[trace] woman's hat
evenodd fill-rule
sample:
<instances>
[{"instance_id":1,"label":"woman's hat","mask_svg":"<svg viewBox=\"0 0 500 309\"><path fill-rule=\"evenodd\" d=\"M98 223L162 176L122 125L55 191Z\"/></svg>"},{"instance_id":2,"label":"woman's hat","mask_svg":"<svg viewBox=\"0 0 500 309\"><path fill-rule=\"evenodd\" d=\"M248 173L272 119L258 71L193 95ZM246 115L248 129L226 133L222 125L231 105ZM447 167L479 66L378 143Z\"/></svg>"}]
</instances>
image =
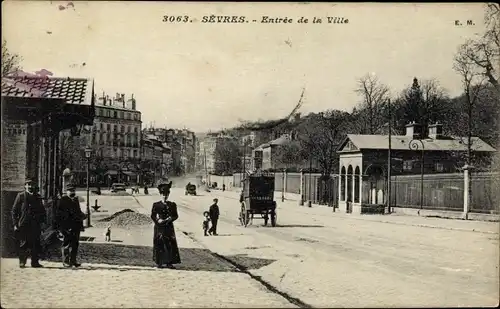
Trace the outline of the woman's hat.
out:
<instances>
[{"instance_id":1,"label":"woman's hat","mask_svg":"<svg viewBox=\"0 0 500 309\"><path fill-rule=\"evenodd\" d=\"M160 180L157 186L157 187L159 191L166 190L170 190L170 189L172 185L172 181L168 182L167 182L164 180Z\"/></svg>"}]
</instances>

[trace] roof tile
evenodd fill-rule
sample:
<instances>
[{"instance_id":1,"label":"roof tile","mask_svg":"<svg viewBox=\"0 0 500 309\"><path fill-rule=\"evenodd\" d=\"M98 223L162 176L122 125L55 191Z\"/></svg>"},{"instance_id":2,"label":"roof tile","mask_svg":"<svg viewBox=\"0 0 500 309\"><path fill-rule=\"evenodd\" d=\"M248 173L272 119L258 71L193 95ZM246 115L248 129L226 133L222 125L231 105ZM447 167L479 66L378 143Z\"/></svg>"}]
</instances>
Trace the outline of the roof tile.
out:
<instances>
[{"instance_id":1,"label":"roof tile","mask_svg":"<svg viewBox=\"0 0 500 309\"><path fill-rule=\"evenodd\" d=\"M445 139L424 139L422 140L425 150L442 151L467 151L467 138L459 137L449 137ZM370 135L348 134L348 139L359 149L388 149L388 135ZM391 149L396 150L410 150L410 143L413 137L403 136L391 136ZM472 150L477 151L494 152L496 150L478 137L472 137Z\"/></svg>"},{"instance_id":2,"label":"roof tile","mask_svg":"<svg viewBox=\"0 0 500 309\"><path fill-rule=\"evenodd\" d=\"M8 97L23 97L40 98L63 99L68 103L73 104L91 105L92 101L93 79L75 78L47 77L35 76L19 76L13 75L2 78L2 86L1 95Z\"/></svg>"}]
</instances>

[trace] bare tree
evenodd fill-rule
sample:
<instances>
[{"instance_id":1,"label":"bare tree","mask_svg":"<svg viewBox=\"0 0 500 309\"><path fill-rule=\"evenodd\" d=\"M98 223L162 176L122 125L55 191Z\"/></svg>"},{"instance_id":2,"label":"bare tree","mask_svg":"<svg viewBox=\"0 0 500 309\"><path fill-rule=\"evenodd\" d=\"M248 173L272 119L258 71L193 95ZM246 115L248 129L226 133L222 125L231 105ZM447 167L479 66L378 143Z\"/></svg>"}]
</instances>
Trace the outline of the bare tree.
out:
<instances>
[{"instance_id":1,"label":"bare tree","mask_svg":"<svg viewBox=\"0 0 500 309\"><path fill-rule=\"evenodd\" d=\"M278 168L287 168L285 169L294 168L298 168L303 165L304 159L304 150L301 145L299 141L293 140L287 143L277 146L276 151L273 155L273 158Z\"/></svg>"},{"instance_id":2,"label":"bare tree","mask_svg":"<svg viewBox=\"0 0 500 309\"><path fill-rule=\"evenodd\" d=\"M215 174L219 174L233 172L233 170L237 170L241 169L241 162L240 158L242 158L243 150L238 143L236 139L225 137L223 138L219 138L217 141L214 153L215 167Z\"/></svg>"},{"instance_id":3,"label":"bare tree","mask_svg":"<svg viewBox=\"0 0 500 309\"><path fill-rule=\"evenodd\" d=\"M311 116L306 122L301 124L299 139L303 149L306 153L305 157L310 160L315 159L321 168L321 172L324 177L329 177L331 173L335 171L338 166L336 149L341 140L345 135L345 128L350 118L347 112L333 110Z\"/></svg>"},{"instance_id":4,"label":"bare tree","mask_svg":"<svg viewBox=\"0 0 500 309\"><path fill-rule=\"evenodd\" d=\"M20 70L20 63L22 59L18 54L14 54L9 51L7 47L7 43L6 40L3 40L2 47L2 56L1 60L2 64L2 77L3 77Z\"/></svg>"},{"instance_id":5,"label":"bare tree","mask_svg":"<svg viewBox=\"0 0 500 309\"><path fill-rule=\"evenodd\" d=\"M486 4L485 21L486 31L480 38L467 40L464 44L462 44L459 50L461 61L469 66L474 67L477 72L484 76L491 85L493 86L500 95L499 74L500 50L500 5L497 3Z\"/></svg>"},{"instance_id":6,"label":"bare tree","mask_svg":"<svg viewBox=\"0 0 500 309\"><path fill-rule=\"evenodd\" d=\"M455 55L453 67L456 72L460 75L464 94L465 113L463 116L466 121L467 133L467 148L466 161L469 166L471 164L472 152L472 142L473 120L473 113L481 93L484 89L484 85L488 77L484 73L481 67L470 61L469 55L466 52L468 45L461 45L456 55Z\"/></svg>"},{"instance_id":7,"label":"bare tree","mask_svg":"<svg viewBox=\"0 0 500 309\"><path fill-rule=\"evenodd\" d=\"M382 84L378 78L372 74L367 74L359 79L355 92L362 98L360 118L361 123L368 127L361 131L366 131L362 133L374 134L385 121L382 111L384 108L388 98L389 93L389 89L386 85Z\"/></svg>"}]
</instances>

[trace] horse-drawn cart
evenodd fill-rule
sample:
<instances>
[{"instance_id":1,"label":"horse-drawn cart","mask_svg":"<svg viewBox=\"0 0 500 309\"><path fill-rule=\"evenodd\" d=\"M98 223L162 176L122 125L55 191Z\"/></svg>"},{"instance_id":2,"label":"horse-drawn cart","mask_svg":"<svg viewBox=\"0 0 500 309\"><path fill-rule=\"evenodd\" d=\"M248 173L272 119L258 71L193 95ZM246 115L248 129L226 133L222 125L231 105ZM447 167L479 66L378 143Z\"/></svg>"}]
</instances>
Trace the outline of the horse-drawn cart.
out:
<instances>
[{"instance_id":1,"label":"horse-drawn cart","mask_svg":"<svg viewBox=\"0 0 500 309\"><path fill-rule=\"evenodd\" d=\"M185 191L185 195L196 195L196 185L189 183L186 186Z\"/></svg>"},{"instance_id":2,"label":"horse-drawn cart","mask_svg":"<svg viewBox=\"0 0 500 309\"><path fill-rule=\"evenodd\" d=\"M274 174L261 171L256 172L248 175L243 181L243 189L240 198L241 208L239 218L241 225L246 226L254 219L254 215L260 215L263 220L264 218L264 224L267 225L270 218L272 227L276 226L277 218L276 207L278 206L274 200L274 182L275 184Z\"/></svg>"}]
</instances>

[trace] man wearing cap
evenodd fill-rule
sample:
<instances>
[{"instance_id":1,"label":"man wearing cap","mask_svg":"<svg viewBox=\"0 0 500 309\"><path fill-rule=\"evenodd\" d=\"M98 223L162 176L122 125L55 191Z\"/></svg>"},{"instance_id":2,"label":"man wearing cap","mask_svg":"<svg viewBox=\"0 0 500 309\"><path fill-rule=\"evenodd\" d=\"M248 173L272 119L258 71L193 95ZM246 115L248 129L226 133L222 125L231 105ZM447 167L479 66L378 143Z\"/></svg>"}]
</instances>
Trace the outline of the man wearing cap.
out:
<instances>
[{"instance_id":1,"label":"man wearing cap","mask_svg":"<svg viewBox=\"0 0 500 309\"><path fill-rule=\"evenodd\" d=\"M25 191L17 194L11 213L14 231L16 232L16 235L19 242L19 266L24 269L28 257L31 253L31 266L35 268L43 267L39 262L39 255L41 252L41 225L46 221L46 213L40 197L35 191L35 185L31 179L26 179L25 184Z\"/></svg>"},{"instance_id":2,"label":"man wearing cap","mask_svg":"<svg viewBox=\"0 0 500 309\"><path fill-rule=\"evenodd\" d=\"M63 238L62 250L63 266L68 267L72 266L77 267L81 266L81 264L77 263L77 256L79 244L80 233L83 227L83 220L85 219L86 215L81 211L79 202L75 192L75 187L72 185L67 185L67 194L62 197L56 209L54 227L62 234Z\"/></svg>"},{"instance_id":3,"label":"man wearing cap","mask_svg":"<svg viewBox=\"0 0 500 309\"><path fill-rule=\"evenodd\" d=\"M209 211L209 213L210 219L212 223L211 227L208 232L213 235L218 235L217 232L217 224L219 216L219 208L217 204L219 199L215 198L213 200L214 203L210 206Z\"/></svg>"}]
</instances>

